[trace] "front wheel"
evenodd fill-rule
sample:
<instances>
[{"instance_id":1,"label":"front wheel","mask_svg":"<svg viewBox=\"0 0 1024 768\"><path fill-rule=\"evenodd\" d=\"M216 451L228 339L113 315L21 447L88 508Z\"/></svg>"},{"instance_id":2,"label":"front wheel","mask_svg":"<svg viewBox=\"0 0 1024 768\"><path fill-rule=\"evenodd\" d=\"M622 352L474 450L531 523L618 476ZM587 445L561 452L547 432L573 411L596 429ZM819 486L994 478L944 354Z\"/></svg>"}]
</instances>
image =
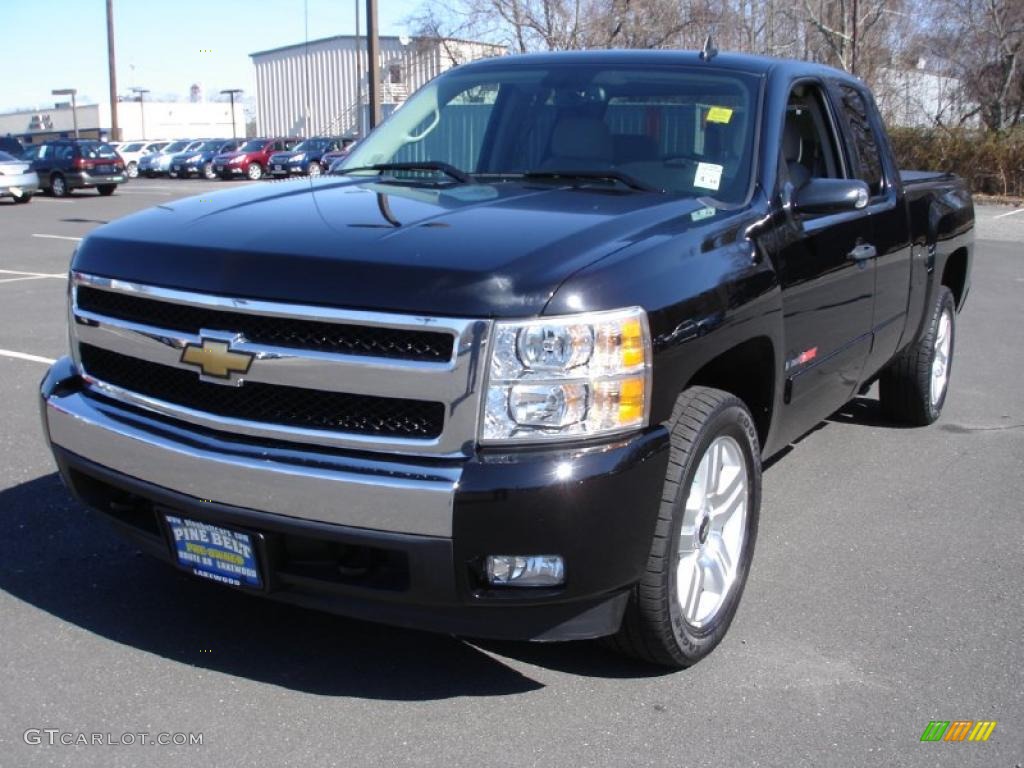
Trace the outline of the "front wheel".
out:
<instances>
[{"instance_id":1,"label":"front wheel","mask_svg":"<svg viewBox=\"0 0 1024 768\"><path fill-rule=\"evenodd\" d=\"M209 162L204 164L202 172L204 177L208 180L214 180L217 178L217 174L214 168L212 163Z\"/></svg>"},{"instance_id":2,"label":"front wheel","mask_svg":"<svg viewBox=\"0 0 1024 768\"><path fill-rule=\"evenodd\" d=\"M308 168L308 175L313 178L317 177L321 175L321 166L316 162L310 162Z\"/></svg>"},{"instance_id":3,"label":"front wheel","mask_svg":"<svg viewBox=\"0 0 1024 768\"><path fill-rule=\"evenodd\" d=\"M750 567L758 525L761 490L760 446L752 417L743 402L725 391L697 386L679 395L671 422L671 451L659 516L644 576L631 594L620 631L609 641L617 650L656 664L677 668L689 667L710 653L723 638L737 610Z\"/></svg>"},{"instance_id":4,"label":"front wheel","mask_svg":"<svg viewBox=\"0 0 1024 768\"><path fill-rule=\"evenodd\" d=\"M262 166L258 163L251 163L247 168L247 175L250 180L256 181L261 179L263 175L263 171Z\"/></svg>"},{"instance_id":5,"label":"front wheel","mask_svg":"<svg viewBox=\"0 0 1024 768\"><path fill-rule=\"evenodd\" d=\"M879 379L879 393L883 414L891 421L925 427L939 418L946 397L954 352L956 311L953 294L947 286L939 286L938 294L925 332L918 341L906 349L884 370Z\"/></svg>"},{"instance_id":6,"label":"front wheel","mask_svg":"<svg viewBox=\"0 0 1024 768\"><path fill-rule=\"evenodd\" d=\"M133 179L137 178L139 174L138 167L136 162L129 162L125 170L128 178Z\"/></svg>"}]
</instances>

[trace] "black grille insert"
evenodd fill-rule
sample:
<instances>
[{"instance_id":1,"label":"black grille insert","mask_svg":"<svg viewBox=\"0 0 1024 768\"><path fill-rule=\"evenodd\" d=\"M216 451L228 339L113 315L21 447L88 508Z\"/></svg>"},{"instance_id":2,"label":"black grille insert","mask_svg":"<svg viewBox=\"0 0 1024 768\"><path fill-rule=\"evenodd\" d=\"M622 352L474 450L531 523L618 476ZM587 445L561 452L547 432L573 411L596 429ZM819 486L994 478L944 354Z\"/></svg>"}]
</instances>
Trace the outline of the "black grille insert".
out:
<instances>
[{"instance_id":1,"label":"black grille insert","mask_svg":"<svg viewBox=\"0 0 1024 768\"><path fill-rule=\"evenodd\" d=\"M425 401L350 394L248 382L239 387L228 386L201 381L195 372L128 357L83 343L80 347L81 363L86 373L99 380L124 389L173 404L220 416L270 424L388 437L426 439L439 437L443 428L445 408L442 403Z\"/></svg>"},{"instance_id":2,"label":"black grille insert","mask_svg":"<svg viewBox=\"0 0 1024 768\"><path fill-rule=\"evenodd\" d=\"M84 311L137 323L194 334L204 328L242 334L250 342L283 347L346 354L429 362L448 362L452 356L455 338L450 333L367 326L261 315L179 304L81 285L77 287L77 305Z\"/></svg>"}]
</instances>

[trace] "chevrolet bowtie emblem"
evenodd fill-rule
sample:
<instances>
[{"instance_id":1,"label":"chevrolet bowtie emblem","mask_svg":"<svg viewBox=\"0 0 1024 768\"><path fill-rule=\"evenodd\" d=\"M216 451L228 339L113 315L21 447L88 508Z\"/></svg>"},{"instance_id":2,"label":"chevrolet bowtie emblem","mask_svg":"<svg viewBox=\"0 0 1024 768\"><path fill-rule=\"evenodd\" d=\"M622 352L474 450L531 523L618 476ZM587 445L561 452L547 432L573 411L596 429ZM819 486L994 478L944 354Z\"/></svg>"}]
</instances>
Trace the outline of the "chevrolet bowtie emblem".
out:
<instances>
[{"instance_id":1,"label":"chevrolet bowtie emblem","mask_svg":"<svg viewBox=\"0 0 1024 768\"><path fill-rule=\"evenodd\" d=\"M182 353L180 361L187 364L198 366L201 370L203 375L223 379L230 379L232 373L247 373L251 365L254 355L248 353L231 351L229 342L203 338L201 345L193 344L187 344Z\"/></svg>"}]
</instances>

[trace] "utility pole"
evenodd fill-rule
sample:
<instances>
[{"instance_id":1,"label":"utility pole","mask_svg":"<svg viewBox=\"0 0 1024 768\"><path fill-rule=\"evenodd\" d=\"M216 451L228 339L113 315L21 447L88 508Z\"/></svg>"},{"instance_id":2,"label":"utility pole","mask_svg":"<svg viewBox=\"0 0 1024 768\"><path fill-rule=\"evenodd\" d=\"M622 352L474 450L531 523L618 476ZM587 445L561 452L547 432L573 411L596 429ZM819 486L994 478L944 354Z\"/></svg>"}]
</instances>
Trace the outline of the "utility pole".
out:
<instances>
[{"instance_id":1,"label":"utility pole","mask_svg":"<svg viewBox=\"0 0 1024 768\"><path fill-rule=\"evenodd\" d=\"M377 0L366 0L367 33L368 75L369 107L369 130L372 131L380 121L381 117L380 98L380 79Z\"/></svg>"},{"instance_id":2,"label":"utility pole","mask_svg":"<svg viewBox=\"0 0 1024 768\"><path fill-rule=\"evenodd\" d=\"M355 74L356 74L354 95L355 133L361 137L363 133L361 88L362 68L360 33L360 4L361 0L354 0L355 10L355 38L354 42L355 52Z\"/></svg>"},{"instance_id":3,"label":"utility pole","mask_svg":"<svg viewBox=\"0 0 1024 768\"><path fill-rule=\"evenodd\" d=\"M106 12L108 47L109 82L111 114L111 141L120 141L120 131L118 121L118 108L115 55L113 12L113 0L106 0Z\"/></svg>"},{"instance_id":4,"label":"utility pole","mask_svg":"<svg viewBox=\"0 0 1024 768\"><path fill-rule=\"evenodd\" d=\"M144 98L145 94L151 91L148 89L137 87L132 87L132 91L138 95L140 106L141 132L141 136L140 138L144 140L146 138L145 133L144 104Z\"/></svg>"},{"instance_id":5,"label":"utility pole","mask_svg":"<svg viewBox=\"0 0 1024 768\"><path fill-rule=\"evenodd\" d=\"M235 116L234 105L235 95L243 93L243 89L225 89L220 91L220 93L229 95L230 99L230 104L232 128L232 134L233 140L237 138L237 133Z\"/></svg>"}]
</instances>

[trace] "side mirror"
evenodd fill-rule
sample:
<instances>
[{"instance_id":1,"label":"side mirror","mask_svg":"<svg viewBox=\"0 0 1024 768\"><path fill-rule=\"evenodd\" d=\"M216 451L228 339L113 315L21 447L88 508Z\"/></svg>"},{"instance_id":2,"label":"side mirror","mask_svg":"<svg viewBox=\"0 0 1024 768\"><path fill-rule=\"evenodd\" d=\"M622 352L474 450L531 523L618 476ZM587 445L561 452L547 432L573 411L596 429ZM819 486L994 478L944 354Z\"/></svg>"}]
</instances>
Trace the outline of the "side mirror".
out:
<instances>
[{"instance_id":1,"label":"side mirror","mask_svg":"<svg viewBox=\"0 0 1024 768\"><path fill-rule=\"evenodd\" d=\"M798 213L821 214L839 213L866 208L870 195L868 186L863 180L813 178L796 192L793 207Z\"/></svg>"}]
</instances>

